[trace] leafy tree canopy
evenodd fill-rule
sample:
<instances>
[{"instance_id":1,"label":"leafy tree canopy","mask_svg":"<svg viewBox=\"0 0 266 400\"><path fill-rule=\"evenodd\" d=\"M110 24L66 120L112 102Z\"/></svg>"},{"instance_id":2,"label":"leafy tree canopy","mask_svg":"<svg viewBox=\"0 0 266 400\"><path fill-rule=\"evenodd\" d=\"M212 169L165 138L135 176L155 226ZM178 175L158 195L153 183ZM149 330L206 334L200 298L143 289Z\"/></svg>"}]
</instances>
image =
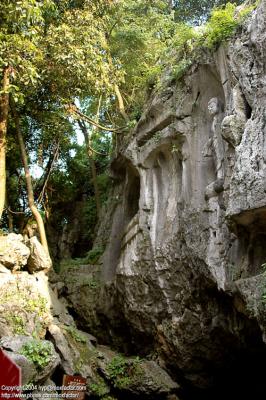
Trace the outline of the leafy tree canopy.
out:
<instances>
[{"instance_id":1,"label":"leafy tree canopy","mask_svg":"<svg viewBox=\"0 0 266 400\"><path fill-rule=\"evenodd\" d=\"M211 12L214 7L222 6L227 2L223 0L200 0L202 1L194 0L172 0L172 6L175 12L175 20L179 22L188 22L194 25L199 25L207 20ZM233 2L236 4L240 4L244 1L241 0L237 0Z\"/></svg>"}]
</instances>

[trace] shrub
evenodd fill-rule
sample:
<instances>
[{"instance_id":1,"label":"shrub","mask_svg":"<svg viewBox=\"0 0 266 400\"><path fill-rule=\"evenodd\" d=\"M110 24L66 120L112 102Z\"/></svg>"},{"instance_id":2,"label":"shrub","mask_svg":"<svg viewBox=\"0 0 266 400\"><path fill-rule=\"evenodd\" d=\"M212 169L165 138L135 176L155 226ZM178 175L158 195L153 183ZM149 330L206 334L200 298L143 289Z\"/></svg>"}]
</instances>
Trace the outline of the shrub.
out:
<instances>
[{"instance_id":1,"label":"shrub","mask_svg":"<svg viewBox=\"0 0 266 400\"><path fill-rule=\"evenodd\" d=\"M101 398L109 393L109 388L105 382L103 378L99 377L97 382L94 382L89 385L89 389L91 390L92 394Z\"/></svg>"},{"instance_id":2,"label":"shrub","mask_svg":"<svg viewBox=\"0 0 266 400\"><path fill-rule=\"evenodd\" d=\"M139 365L141 360L137 357L134 359L127 359L120 355L114 357L107 366L107 371L110 378L114 386L121 389L125 388L131 384L134 379L140 372Z\"/></svg>"},{"instance_id":3,"label":"shrub","mask_svg":"<svg viewBox=\"0 0 266 400\"><path fill-rule=\"evenodd\" d=\"M66 326L65 324L64 328L71 336L76 342L87 344L87 340L84 334L83 336L82 333L79 332L76 327L72 326Z\"/></svg>"},{"instance_id":4,"label":"shrub","mask_svg":"<svg viewBox=\"0 0 266 400\"><path fill-rule=\"evenodd\" d=\"M229 39L234 33L236 29L252 11L256 7L257 1L256 4L249 6L244 6L236 13L236 4L228 3L223 6L214 8L207 23L196 28L184 23L177 24L174 35L170 40L169 46L162 57L161 61L165 67L170 66L171 68L170 80L177 80L181 78L201 53L202 48L216 50L220 44Z\"/></svg>"},{"instance_id":5,"label":"shrub","mask_svg":"<svg viewBox=\"0 0 266 400\"><path fill-rule=\"evenodd\" d=\"M35 339L30 341L23 345L21 350L20 353L33 362L37 369L39 371L43 370L48 364L50 360L50 358L52 354L52 348L50 343L48 342L44 342L40 340Z\"/></svg>"},{"instance_id":6,"label":"shrub","mask_svg":"<svg viewBox=\"0 0 266 400\"><path fill-rule=\"evenodd\" d=\"M87 253L87 255L86 259L88 263L92 264L96 264L101 255L103 254L104 250L102 247L95 247Z\"/></svg>"},{"instance_id":7,"label":"shrub","mask_svg":"<svg viewBox=\"0 0 266 400\"><path fill-rule=\"evenodd\" d=\"M224 7L218 8L214 8L211 14L210 20L206 23L206 38L205 43L207 47L211 48L216 47L221 43L229 38L234 32L239 24L239 22L235 16L236 6L228 2Z\"/></svg>"}]
</instances>

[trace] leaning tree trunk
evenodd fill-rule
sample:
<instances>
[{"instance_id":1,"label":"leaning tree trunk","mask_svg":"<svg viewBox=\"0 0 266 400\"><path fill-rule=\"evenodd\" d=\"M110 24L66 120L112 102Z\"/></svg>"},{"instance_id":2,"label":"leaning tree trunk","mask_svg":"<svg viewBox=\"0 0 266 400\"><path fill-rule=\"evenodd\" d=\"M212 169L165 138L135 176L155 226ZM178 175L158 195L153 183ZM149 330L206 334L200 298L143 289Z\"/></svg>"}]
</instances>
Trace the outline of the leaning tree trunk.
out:
<instances>
[{"instance_id":1,"label":"leaning tree trunk","mask_svg":"<svg viewBox=\"0 0 266 400\"><path fill-rule=\"evenodd\" d=\"M126 122L126 124L129 120L129 118L126 112L123 98L118 85L115 82L114 87L114 89L118 104L118 108L120 113ZM110 53L108 53L108 60L111 66L112 64L113 66L113 62L112 57Z\"/></svg>"},{"instance_id":2,"label":"leaning tree trunk","mask_svg":"<svg viewBox=\"0 0 266 400\"><path fill-rule=\"evenodd\" d=\"M11 97L11 107L14 118L17 135L24 168L26 182L28 201L29 207L36 221L38 228L41 243L49 256L49 250L47 241L46 236L44 224L42 217L37 208L34 200L34 196L31 178L28 162L28 158L26 150L22 133L20 127L20 123L18 113L17 113L13 99Z\"/></svg>"},{"instance_id":3,"label":"leaning tree trunk","mask_svg":"<svg viewBox=\"0 0 266 400\"><path fill-rule=\"evenodd\" d=\"M127 123L129 120L129 118L125 110L125 107L122 95L119 88L117 84L116 85L115 83L114 88L118 103L119 111L122 116Z\"/></svg>"},{"instance_id":4,"label":"leaning tree trunk","mask_svg":"<svg viewBox=\"0 0 266 400\"><path fill-rule=\"evenodd\" d=\"M10 75L9 67L5 67L3 71L2 87L1 88L3 92L0 96L0 221L1 219L5 204L6 194L6 140L7 124L9 105L9 96L8 92L9 86L9 73Z\"/></svg>"}]
</instances>

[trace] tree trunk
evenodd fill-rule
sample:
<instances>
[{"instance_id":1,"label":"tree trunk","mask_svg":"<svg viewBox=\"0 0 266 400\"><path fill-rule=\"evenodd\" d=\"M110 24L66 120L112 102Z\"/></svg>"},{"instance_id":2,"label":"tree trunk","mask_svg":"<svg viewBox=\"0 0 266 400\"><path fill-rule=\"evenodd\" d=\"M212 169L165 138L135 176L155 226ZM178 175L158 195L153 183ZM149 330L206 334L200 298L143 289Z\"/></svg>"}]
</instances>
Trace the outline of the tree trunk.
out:
<instances>
[{"instance_id":1,"label":"tree trunk","mask_svg":"<svg viewBox=\"0 0 266 400\"><path fill-rule=\"evenodd\" d=\"M9 205L7 194L6 192L6 197L5 204L7 212L8 220L8 232L11 233L13 232L14 228L13 220L13 216L10 210Z\"/></svg>"},{"instance_id":2,"label":"tree trunk","mask_svg":"<svg viewBox=\"0 0 266 400\"><path fill-rule=\"evenodd\" d=\"M125 110L125 108L123 98L121 94L120 90L117 84L114 84L114 90L117 98L119 111L122 116L127 123L129 120L129 118ZM108 60L111 66L112 64L113 66L113 61L110 53L108 51Z\"/></svg>"},{"instance_id":3,"label":"tree trunk","mask_svg":"<svg viewBox=\"0 0 266 400\"><path fill-rule=\"evenodd\" d=\"M7 123L9 104L9 96L8 92L9 86L9 76L10 72L9 67L5 67L3 71L2 88L3 93L0 97L0 220L1 222L2 214L4 209L6 196L6 141Z\"/></svg>"},{"instance_id":4,"label":"tree trunk","mask_svg":"<svg viewBox=\"0 0 266 400\"><path fill-rule=\"evenodd\" d=\"M115 92L118 102L119 111L122 116L127 123L129 120L129 118L125 110L125 108L123 98L119 89L118 85L115 84L114 88L115 90Z\"/></svg>"},{"instance_id":5,"label":"tree trunk","mask_svg":"<svg viewBox=\"0 0 266 400\"><path fill-rule=\"evenodd\" d=\"M80 128L83 133L87 150L87 152L90 164L92 176L92 180L94 189L95 201L97 213L97 217L99 218L101 205L100 204L100 196L97 179L97 172L95 162L93 158L92 149L91 151L90 144L89 135L86 127L84 121L78 120L78 124Z\"/></svg>"},{"instance_id":6,"label":"tree trunk","mask_svg":"<svg viewBox=\"0 0 266 400\"><path fill-rule=\"evenodd\" d=\"M29 207L33 215L36 220L37 225L40 236L40 241L49 256L49 250L47 241L46 236L44 224L43 220L35 204L34 200L34 196L31 178L28 162L28 159L26 150L22 133L20 127L20 123L18 114L16 110L14 102L11 97L11 107L14 118L17 135L24 168L26 182L28 201Z\"/></svg>"}]
</instances>

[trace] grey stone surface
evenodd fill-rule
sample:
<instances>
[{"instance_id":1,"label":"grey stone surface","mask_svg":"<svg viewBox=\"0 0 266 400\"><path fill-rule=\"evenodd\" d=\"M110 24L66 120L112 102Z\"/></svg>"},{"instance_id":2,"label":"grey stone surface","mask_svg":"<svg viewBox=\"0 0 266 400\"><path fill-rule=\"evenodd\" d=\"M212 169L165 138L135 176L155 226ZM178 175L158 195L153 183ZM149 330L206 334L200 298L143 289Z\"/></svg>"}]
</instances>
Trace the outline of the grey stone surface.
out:
<instances>
[{"instance_id":1,"label":"grey stone surface","mask_svg":"<svg viewBox=\"0 0 266 400\"><path fill-rule=\"evenodd\" d=\"M50 379L48 379L40 385L42 387L41 391L39 390L33 390L32 393L32 399L35 400L45 397L47 398L47 397L51 400L57 400L58 398L58 392L54 389L52 388L56 388L57 384Z\"/></svg>"},{"instance_id":2,"label":"grey stone surface","mask_svg":"<svg viewBox=\"0 0 266 400\"><path fill-rule=\"evenodd\" d=\"M105 346L98 346L98 366L102 374L110 386L114 386L117 391L121 391L126 398L127 394L134 395L140 398L154 398L154 396L158 397L176 392L179 387L177 383L173 381L169 375L154 361L137 359L122 356L116 353ZM115 365L117 366L110 370L110 366Z\"/></svg>"},{"instance_id":3,"label":"grey stone surface","mask_svg":"<svg viewBox=\"0 0 266 400\"><path fill-rule=\"evenodd\" d=\"M43 382L47 380L52 374L59 363L59 356L55 351L54 347L52 343L45 340L40 341L30 338L32 337L19 335L12 337L3 337L0 341L0 345L8 354L22 369L22 378L23 384L27 384L33 381L38 384ZM47 363L40 367L34 364L33 360L28 355L20 354L24 352L23 346L32 344L32 343L36 345L34 349L35 353L34 352L35 359L38 358L40 359L45 356L40 352L38 357L37 357L38 345L44 345L49 346L50 352Z\"/></svg>"},{"instance_id":4,"label":"grey stone surface","mask_svg":"<svg viewBox=\"0 0 266 400\"><path fill-rule=\"evenodd\" d=\"M82 282L85 272L78 274L78 284L66 282L67 295L72 307L86 328L118 342L125 350L155 352L167 368L180 371L184 379L197 387L206 388L213 383L205 371L218 369L230 362L235 350L248 351L252 335L258 338L255 345L257 352L264 351L265 329L265 310L260 297L252 296L253 281L262 271L261 265L266 261L265 241L266 237L265 114L265 66L266 4L264 0L229 43L220 47L215 54L204 54L182 79L167 86L152 96L129 142L124 142L111 167L115 184L102 219L95 245L104 244L106 249L102 259L101 286L88 301L90 291ZM208 105L215 98L220 106L210 115Z\"/></svg>"},{"instance_id":5,"label":"grey stone surface","mask_svg":"<svg viewBox=\"0 0 266 400\"><path fill-rule=\"evenodd\" d=\"M51 269L52 265L52 262L49 256L46 252L44 248L38 240L36 236L31 237L27 242L27 246L29 247L30 251L30 255L28 259L27 264L28 269L31 273L38 272L43 270L47 272Z\"/></svg>"},{"instance_id":6,"label":"grey stone surface","mask_svg":"<svg viewBox=\"0 0 266 400\"><path fill-rule=\"evenodd\" d=\"M23 238L22 235L18 235L14 233L4 236L0 236L0 263L5 267L13 271L17 271L24 267L27 263L28 258L30 254L29 250L23 242Z\"/></svg>"},{"instance_id":7,"label":"grey stone surface","mask_svg":"<svg viewBox=\"0 0 266 400\"><path fill-rule=\"evenodd\" d=\"M25 271L14 274L1 274L0 285L0 337L14 334L24 334L36 336L41 338L45 336L46 330L52 319L50 308L52 307L47 276L42 272L32 275Z\"/></svg>"}]
</instances>

